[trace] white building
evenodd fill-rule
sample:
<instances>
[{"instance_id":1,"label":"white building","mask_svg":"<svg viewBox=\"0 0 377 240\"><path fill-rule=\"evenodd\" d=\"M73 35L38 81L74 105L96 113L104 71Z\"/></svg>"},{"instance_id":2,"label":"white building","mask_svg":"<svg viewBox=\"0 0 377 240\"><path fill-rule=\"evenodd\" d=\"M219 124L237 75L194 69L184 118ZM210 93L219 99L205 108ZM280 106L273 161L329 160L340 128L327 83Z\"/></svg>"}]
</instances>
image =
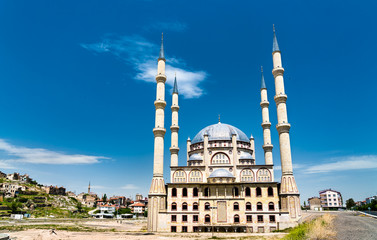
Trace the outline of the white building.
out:
<instances>
[{"instance_id":1,"label":"white building","mask_svg":"<svg viewBox=\"0 0 377 240\"><path fill-rule=\"evenodd\" d=\"M327 189L319 192L321 201L321 207L324 209L337 209L343 207L342 197L340 192L331 189Z\"/></svg>"}]
</instances>

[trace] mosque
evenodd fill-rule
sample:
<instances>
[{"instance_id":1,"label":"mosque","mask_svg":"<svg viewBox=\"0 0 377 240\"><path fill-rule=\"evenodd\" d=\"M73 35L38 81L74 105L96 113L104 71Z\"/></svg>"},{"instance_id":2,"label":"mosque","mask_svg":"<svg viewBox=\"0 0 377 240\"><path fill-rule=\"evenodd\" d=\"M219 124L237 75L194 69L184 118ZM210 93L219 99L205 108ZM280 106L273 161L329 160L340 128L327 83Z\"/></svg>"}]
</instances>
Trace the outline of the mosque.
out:
<instances>
[{"instance_id":1,"label":"mosque","mask_svg":"<svg viewBox=\"0 0 377 240\"><path fill-rule=\"evenodd\" d=\"M277 108L277 118L278 122L276 126L279 136L281 167L282 174L280 182L275 181L270 127L267 91L262 71L260 95L261 100L263 139L264 163L256 164L254 141L253 135L249 137L243 132L234 126L219 122L204 128L191 140L187 139L187 166L178 166L178 133L179 129L178 120L178 113L179 109L177 79L174 80L171 109L172 113L170 160L170 183L165 184L163 176L164 152L164 136L167 131L164 127L165 91L165 83L167 78L165 74L165 59L162 39L156 77L157 89L155 105L154 152L154 164L152 181L149 193L148 220L148 231L155 232L269 232L297 225L298 221L301 217L300 198L299 192L293 175L289 132L290 128L287 117L286 95L285 93L281 55L274 28L273 35L273 48L272 52L273 68L272 73L274 77L276 94L274 98Z\"/></svg>"}]
</instances>

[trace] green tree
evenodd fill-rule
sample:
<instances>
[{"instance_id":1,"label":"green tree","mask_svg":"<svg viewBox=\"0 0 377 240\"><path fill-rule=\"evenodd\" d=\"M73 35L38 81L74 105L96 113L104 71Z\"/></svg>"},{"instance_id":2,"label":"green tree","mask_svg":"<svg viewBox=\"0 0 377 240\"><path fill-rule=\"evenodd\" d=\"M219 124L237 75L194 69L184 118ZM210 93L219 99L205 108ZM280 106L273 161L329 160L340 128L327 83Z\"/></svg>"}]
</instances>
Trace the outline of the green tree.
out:
<instances>
[{"instance_id":1,"label":"green tree","mask_svg":"<svg viewBox=\"0 0 377 240\"><path fill-rule=\"evenodd\" d=\"M10 203L8 207L11 209L11 213L14 214L16 214L22 206L22 204L16 201L14 201Z\"/></svg>"},{"instance_id":2,"label":"green tree","mask_svg":"<svg viewBox=\"0 0 377 240\"><path fill-rule=\"evenodd\" d=\"M144 215L144 217L148 217L148 210L145 210Z\"/></svg>"},{"instance_id":3,"label":"green tree","mask_svg":"<svg viewBox=\"0 0 377 240\"><path fill-rule=\"evenodd\" d=\"M353 199L354 198L349 198L351 199L346 200L346 208L349 209L350 209L356 205Z\"/></svg>"},{"instance_id":4,"label":"green tree","mask_svg":"<svg viewBox=\"0 0 377 240\"><path fill-rule=\"evenodd\" d=\"M105 193L102 198L102 201L105 202L107 201L107 195Z\"/></svg>"},{"instance_id":5,"label":"green tree","mask_svg":"<svg viewBox=\"0 0 377 240\"><path fill-rule=\"evenodd\" d=\"M131 209L129 208L120 208L118 211L119 214L130 214L131 213Z\"/></svg>"},{"instance_id":6,"label":"green tree","mask_svg":"<svg viewBox=\"0 0 377 240\"><path fill-rule=\"evenodd\" d=\"M77 210L77 211L81 213L83 209L82 203L81 202L77 202L76 206Z\"/></svg>"}]
</instances>

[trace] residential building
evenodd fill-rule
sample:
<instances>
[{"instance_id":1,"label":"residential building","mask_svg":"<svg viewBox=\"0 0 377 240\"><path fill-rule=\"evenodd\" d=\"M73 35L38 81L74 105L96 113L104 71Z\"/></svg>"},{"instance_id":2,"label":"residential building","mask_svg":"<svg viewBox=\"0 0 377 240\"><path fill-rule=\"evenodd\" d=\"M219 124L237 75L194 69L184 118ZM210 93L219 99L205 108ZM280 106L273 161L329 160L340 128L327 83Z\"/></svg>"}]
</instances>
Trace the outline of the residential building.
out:
<instances>
[{"instance_id":1,"label":"residential building","mask_svg":"<svg viewBox=\"0 0 377 240\"><path fill-rule=\"evenodd\" d=\"M310 210L320 211L322 210L321 205L321 199L318 197L312 197L308 199L308 203L310 208Z\"/></svg>"},{"instance_id":2,"label":"residential building","mask_svg":"<svg viewBox=\"0 0 377 240\"><path fill-rule=\"evenodd\" d=\"M335 210L343 207L343 205L341 193L335 190L330 189L326 189L326 190L319 191L320 198L321 202L321 207L326 210Z\"/></svg>"}]
</instances>

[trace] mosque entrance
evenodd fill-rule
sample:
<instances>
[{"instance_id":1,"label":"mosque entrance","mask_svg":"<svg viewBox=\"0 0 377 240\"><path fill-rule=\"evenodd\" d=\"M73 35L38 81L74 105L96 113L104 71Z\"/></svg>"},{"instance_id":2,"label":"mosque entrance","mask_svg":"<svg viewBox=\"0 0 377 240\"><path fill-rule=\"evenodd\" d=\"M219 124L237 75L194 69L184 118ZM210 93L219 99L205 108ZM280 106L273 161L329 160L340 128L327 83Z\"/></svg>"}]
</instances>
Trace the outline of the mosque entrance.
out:
<instances>
[{"instance_id":1,"label":"mosque entrance","mask_svg":"<svg viewBox=\"0 0 377 240\"><path fill-rule=\"evenodd\" d=\"M227 222L227 206L226 201L217 201L217 222L223 222L221 223Z\"/></svg>"}]
</instances>

